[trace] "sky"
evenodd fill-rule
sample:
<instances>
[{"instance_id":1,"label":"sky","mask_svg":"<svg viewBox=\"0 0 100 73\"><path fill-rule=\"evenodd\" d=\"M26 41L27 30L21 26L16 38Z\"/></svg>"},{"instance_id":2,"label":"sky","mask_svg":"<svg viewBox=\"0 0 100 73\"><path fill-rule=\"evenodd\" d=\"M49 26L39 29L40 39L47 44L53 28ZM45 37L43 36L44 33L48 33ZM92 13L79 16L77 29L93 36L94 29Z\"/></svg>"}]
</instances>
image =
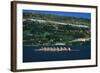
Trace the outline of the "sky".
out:
<instances>
[{"instance_id":1,"label":"sky","mask_svg":"<svg viewBox=\"0 0 100 73\"><path fill-rule=\"evenodd\" d=\"M23 10L23 12L30 12L35 13L48 14L56 15L63 16L68 16L73 17L71 16L75 17L88 19L91 19L91 13L87 13L77 12L67 12L55 11L48 11L36 10Z\"/></svg>"}]
</instances>

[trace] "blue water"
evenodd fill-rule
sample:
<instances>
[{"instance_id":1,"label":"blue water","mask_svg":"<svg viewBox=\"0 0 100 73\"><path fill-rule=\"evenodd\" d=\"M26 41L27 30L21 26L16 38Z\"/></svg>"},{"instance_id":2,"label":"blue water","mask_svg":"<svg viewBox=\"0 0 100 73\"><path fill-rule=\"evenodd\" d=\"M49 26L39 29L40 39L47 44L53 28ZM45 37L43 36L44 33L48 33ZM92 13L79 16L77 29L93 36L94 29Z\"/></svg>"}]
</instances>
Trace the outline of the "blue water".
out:
<instances>
[{"instance_id":1,"label":"blue water","mask_svg":"<svg viewBox=\"0 0 100 73\"><path fill-rule=\"evenodd\" d=\"M76 17L80 18L91 19L91 13L78 12L67 12L55 11L49 11L37 10L23 10L23 12L30 12L42 14L49 14L54 15L65 16Z\"/></svg>"},{"instance_id":2,"label":"blue water","mask_svg":"<svg viewBox=\"0 0 100 73\"><path fill-rule=\"evenodd\" d=\"M68 51L63 52L65 51L61 52L49 52L37 51L35 50L40 48L41 47L27 46L23 46L23 62L33 62L48 61L59 61L63 60L61 61L66 60L77 60L86 59L90 59L91 57L91 49L90 45L79 45L81 46L77 45L72 45L74 46L62 46L63 47L69 48L67 47L69 47L74 50L80 50L78 51L72 51L68 52ZM57 46L47 46L50 47L57 47ZM59 47L60 47L59 45L58 48Z\"/></svg>"}]
</instances>

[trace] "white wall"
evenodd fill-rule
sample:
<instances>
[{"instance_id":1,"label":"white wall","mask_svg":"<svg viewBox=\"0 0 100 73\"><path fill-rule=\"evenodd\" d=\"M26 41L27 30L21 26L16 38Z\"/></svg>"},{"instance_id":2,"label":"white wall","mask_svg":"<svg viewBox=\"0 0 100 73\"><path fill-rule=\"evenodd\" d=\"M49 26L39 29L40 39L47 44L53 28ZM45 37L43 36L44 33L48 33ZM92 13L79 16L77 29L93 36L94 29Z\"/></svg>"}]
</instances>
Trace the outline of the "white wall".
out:
<instances>
[{"instance_id":1,"label":"white wall","mask_svg":"<svg viewBox=\"0 0 100 73\"><path fill-rule=\"evenodd\" d=\"M0 73L12 73L10 70L10 7L11 9L10 5L10 1L12 0L0 0ZM100 72L100 65L99 66L99 67L85 68L69 69L55 70L39 71L35 71L34 73L42 73L40 72L45 73L50 73L54 72L61 73L67 73L65 72L70 73L85 73L89 72L90 73L98 73ZM62 3L73 4L77 4L92 5L99 5L99 7L100 9L100 1L98 0L29 0L32 1L47 2ZM100 25L98 25L99 30L97 31L100 31ZM100 43L100 38L98 39L98 43ZM99 32L98 37L100 37L100 34ZM34 72L25 72L28 73L32 73ZM99 51L97 52L100 52L99 47L98 49ZM99 60L100 61L100 58L99 56ZM99 10L99 14L100 12L100 10ZM99 15L97 16L100 16L100 14ZM99 44L98 46L100 47ZM99 65L100 63L100 62L99 62ZM100 21L99 22L100 24Z\"/></svg>"}]
</instances>

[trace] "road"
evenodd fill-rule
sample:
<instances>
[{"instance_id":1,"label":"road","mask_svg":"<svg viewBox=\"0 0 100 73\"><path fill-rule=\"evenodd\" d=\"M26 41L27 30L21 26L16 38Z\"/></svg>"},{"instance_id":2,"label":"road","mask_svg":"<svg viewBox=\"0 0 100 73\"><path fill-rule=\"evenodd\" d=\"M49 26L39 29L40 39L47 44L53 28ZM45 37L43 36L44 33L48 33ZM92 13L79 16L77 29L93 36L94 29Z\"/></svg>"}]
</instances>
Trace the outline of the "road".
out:
<instances>
[{"instance_id":1,"label":"road","mask_svg":"<svg viewBox=\"0 0 100 73\"><path fill-rule=\"evenodd\" d=\"M48 23L57 24L66 25L70 25L75 27L86 28L90 28L88 26L84 25L71 24L67 23L60 22L48 20L44 20L40 19L42 20L38 19L23 19L23 21L28 21L26 20L34 21L38 21L40 23Z\"/></svg>"}]
</instances>

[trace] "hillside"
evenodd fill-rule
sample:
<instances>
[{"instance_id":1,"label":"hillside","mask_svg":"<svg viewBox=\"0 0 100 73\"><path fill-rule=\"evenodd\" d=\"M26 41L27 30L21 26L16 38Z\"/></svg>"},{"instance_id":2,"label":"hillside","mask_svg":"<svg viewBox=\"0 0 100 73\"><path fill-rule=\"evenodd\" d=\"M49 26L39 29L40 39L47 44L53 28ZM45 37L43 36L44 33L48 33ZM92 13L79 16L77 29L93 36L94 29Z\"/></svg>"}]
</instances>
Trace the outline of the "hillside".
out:
<instances>
[{"instance_id":1,"label":"hillside","mask_svg":"<svg viewBox=\"0 0 100 73\"><path fill-rule=\"evenodd\" d=\"M77 41L78 44L84 44L85 42L87 42L85 43L90 42L90 23L91 24L89 19L80 18L76 17L60 16L56 15L44 14L35 13L25 12L23 14L23 41L24 45L34 45L32 46L39 45L70 45L71 43L71 46L74 42L74 45ZM76 42L74 41L75 39L76 41ZM84 43L83 41L84 38ZM87 40L88 38L89 40ZM79 40L80 39L82 40Z\"/></svg>"}]
</instances>

